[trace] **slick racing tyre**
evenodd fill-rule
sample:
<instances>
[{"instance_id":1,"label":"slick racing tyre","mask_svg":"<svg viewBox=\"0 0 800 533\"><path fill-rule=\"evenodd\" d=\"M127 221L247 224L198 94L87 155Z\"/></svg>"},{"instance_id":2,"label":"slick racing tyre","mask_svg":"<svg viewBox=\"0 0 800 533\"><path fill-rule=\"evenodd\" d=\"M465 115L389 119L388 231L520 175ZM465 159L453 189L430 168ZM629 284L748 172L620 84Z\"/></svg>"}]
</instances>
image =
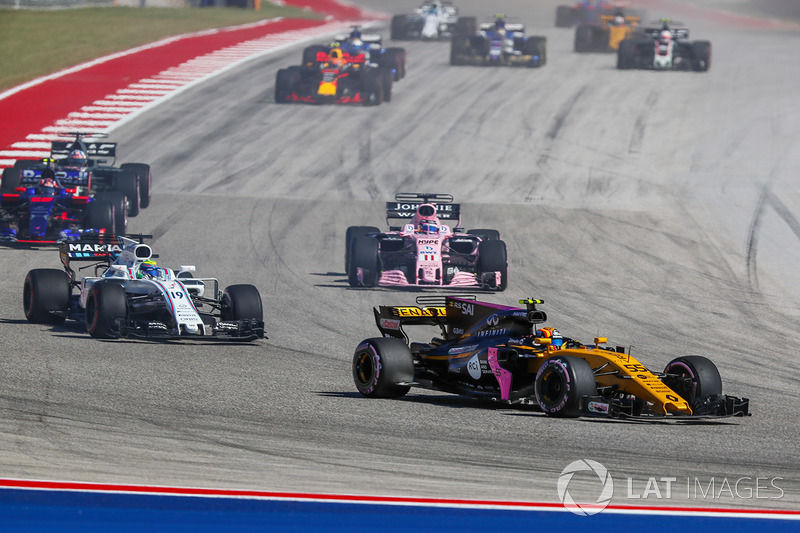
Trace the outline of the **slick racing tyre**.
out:
<instances>
[{"instance_id":1,"label":"slick racing tyre","mask_svg":"<svg viewBox=\"0 0 800 533\"><path fill-rule=\"evenodd\" d=\"M696 41L692 43L692 66L693 70L700 72L708 71L711 65L711 43L708 41Z\"/></svg>"},{"instance_id":2,"label":"slick racing tyre","mask_svg":"<svg viewBox=\"0 0 800 533\"><path fill-rule=\"evenodd\" d=\"M394 15L391 20L390 32L390 36L391 40L403 40L408 39L407 22L407 15Z\"/></svg>"},{"instance_id":3,"label":"slick racing tyre","mask_svg":"<svg viewBox=\"0 0 800 533\"><path fill-rule=\"evenodd\" d=\"M507 264L507 251L505 242L500 240L488 240L479 242L478 253L478 274L493 272L501 272L501 282L495 289L502 291L506 289L508 281Z\"/></svg>"},{"instance_id":4,"label":"slick racing tyre","mask_svg":"<svg viewBox=\"0 0 800 533\"><path fill-rule=\"evenodd\" d=\"M127 301L124 287L120 283L102 281L94 284L86 300L85 317L85 323L88 333L95 338L107 339L120 337L116 323L117 319L127 319Z\"/></svg>"},{"instance_id":5,"label":"slick racing tyre","mask_svg":"<svg viewBox=\"0 0 800 533\"><path fill-rule=\"evenodd\" d=\"M24 281L23 296L23 305L26 318L31 323L53 324L64 323L69 306L70 292L69 278L64 270L50 269L34 269L29 271Z\"/></svg>"},{"instance_id":6,"label":"slick racing tyre","mask_svg":"<svg viewBox=\"0 0 800 533\"><path fill-rule=\"evenodd\" d=\"M405 77L406 68L406 53L404 48L387 48L384 54L384 58L381 63L382 66L393 72L393 81L398 81Z\"/></svg>"},{"instance_id":7,"label":"slick racing tyre","mask_svg":"<svg viewBox=\"0 0 800 533\"><path fill-rule=\"evenodd\" d=\"M378 227L364 226L352 226L347 228L346 233L345 258L345 272L349 272L350 268L350 246L353 239L357 236L363 236L372 233L379 233L380 231Z\"/></svg>"},{"instance_id":8,"label":"slick racing tyre","mask_svg":"<svg viewBox=\"0 0 800 533\"><path fill-rule=\"evenodd\" d=\"M96 201L107 202L113 206L114 214L114 219L113 232L120 234L124 234L127 230L127 218L126 197L121 192L115 191L105 191L107 192L98 193L95 197Z\"/></svg>"},{"instance_id":9,"label":"slick racing tyre","mask_svg":"<svg viewBox=\"0 0 800 533\"><path fill-rule=\"evenodd\" d=\"M636 50L636 41L632 39L626 39L620 42L617 52L617 69L630 69L634 67Z\"/></svg>"},{"instance_id":10,"label":"slick racing tyre","mask_svg":"<svg viewBox=\"0 0 800 533\"><path fill-rule=\"evenodd\" d=\"M139 196L139 208L143 209L149 206L151 198L151 192L152 178L150 165L141 163L123 163L121 166L122 169L131 171L138 176Z\"/></svg>"},{"instance_id":11,"label":"slick racing tyre","mask_svg":"<svg viewBox=\"0 0 800 533\"><path fill-rule=\"evenodd\" d=\"M469 41L465 36L454 34L451 40L450 65L459 66L465 64L465 56L469 47Z\"/></svg>"},{"instance_id":12,"label":"slick racing tyre","mask_svg":"<svg viewBox=\"0 0 800 533\"><path fill-rule=\"evenodd\" d=\"M414 367L412 355L407 345L398 339L390 338L373 338L364 341L358 346L354 354L352 366L353 376L357 390L364 396L374 398L396 398L404 396L410 389L410 385L399 385L399 383L408 383L413 381L414 375Z\"/></svg>"},{"instance_id":13,"label":"slick racing tyre","mask_svg":"<svg viewBox=\"0 0 800 533\"><path fill-rule=\"evenodd\" d=\"M573 11L571 6L563 5L557 6L556 15L555 26L565 28L570 27L574 24L574 20Z\"/></svg>"},{"instance_id":14,"label":"slick racing tyre","mask_svg":"<svg viewBox=\"0 0 800 533\"><path fill-rule=\"evenodd\" d=\"M591 51L593 42L593 27L585 25L581 25L576 28L574 43L574 51L578 53L587 52Z\"/></svg>"},{"instance_id":15,"label":"slick racing tyre","mask_svg":"<svg viewBox=\"0 0 800 533\"><path fill-rule=\"evenodd\" d=\"M715 364L704 356L690 355L677 358L667 364L664 371L665 376L662 381L693 407L699 398L710 395L720 395L722 391L721 377Z\"/></svg>"},{"instance_id":16,"label":"slick racing tyre","mask_svg":"<svg viewBox=\"0 0 800 533\"><path fill-rule=\"evenodd\" d=\"M40 164L40 160L21 159L23 160L17 160L14 164L13 168L21 171L25 169L32 168Z\"/></svg>"},{"instance_id":17,"label":"slick racing tyre","mask_svg":"<svg viewBox=\"0 0 800 533\"><path fill-rule=\"evenodd\" d=\"M347 273L350 286L355 287L364 286L369 287L377 285L380 272L379 247L378 241L374 238L366 236L355 236L351 242L350 255L350 267ZM359 281L358 274L359 267L363 272L363 278Z\"/></svg>"},{"instance_id":18,"label":"slick racing tyre","mask_svg":"<svg viewBox=\"0 0 800 533\"><path fill-rule=\"evenodd\" d=\"M13 192L15 188L19 186L20 181L20 177L21 171L15 168L7 168L2 170L2 182L0 182L0 189L4 192Z\"/></svg>"},{"instance_id":19,"label":"slick racing tyre","mask_svg":"<svg viewBox=\"0 0 800 533\"><path fill-rule=\"evenodd\" d=\"M140 195L139 176L134 172L129 170L116 173L112 177L112 188L120 193L124 195L124 204L127 210L127 216L134 217L138 215L140 210Z\"/></svg>"},{"instance_id":20,"label":"slick racing tyre","mask_svg":"<svg viewBox=\"0 0 800 533\"><path fill-rule=\"evenodd\" d=\"M377 106L384 102L384 88L385 86L384 75L381 69L365 71L363 78L363 88L365 95L365 106Z\"/></svg>"},{"instance_id":21,"label":"slick racing tyre","mask_svg":"<svg viewBox=\"0 0 800 533\"><path fill-rule=\"evenodd\" d=\"M382 71L381 76L383 87L383 102L390 102L392 98L393 78L392 71L386 68L379 69Z\"/></svg>"},{"instance_id":22,"label":"slick racing tyre","mask_svg":"<svg viewBox=\"0 0 800 533\"><path fill-rule=\"evenodd\" d=\"M471 229L466 232L469 234L477 236L483 241L496 240L500 240L500 235L498 230L492 229Z\"/></svg>"},{"instance_id":23,"label":"slick racing tyre","mask_svg":"<svg viewBox=\"0 0 800 533\"><path fill-rule=\"evenodd\" d=\"M286 103L289 101L292 94L297 91L300 79L300 68L295 66L284 69L279 69L276 75L275 92L275 99L276 103Z\"/></svg>"},{"instance_id":24,"label":"slick racing tyre","mask_svg":"<svg viewBox=\"0 0 800 533\"><path fill-rule=\"evenodd\" d=\"M456 22L454 34L459 35L464 37L468 37L476 34L478 26L476 17L459 17Z\"/></svg>"},{"instance_id":25,"label":"slick racing tyre","mask_svg":"<svg viewBox=\"0 0 800 533\"><path fill-rule=\"evenodd\" d=\"M254 319L258 321L263 321L263 310L261 297L259 292L255 286L248 284L239 284L227 287L224 292L221 301L221 317L223 321L234 320L241 320Z\"/></svg>"},{"instance_id":26,"label":"slick racing tyre","mask_svg":"<svg viewBox=\"0 0 800 533\"><path fill-rule=\"evenodd\" d=\"M535 396L541 410L551 417L576 417L581 415L581 405L583 397L597 394L596 383L592 369L588 362L575 356L562 355L549 358L542 364L537 373L535 381Z\"/></svg>"},{"instance_id":27,"label":"slick racing tyre","mask_svg":"<svg viewBox=\"0 0 800 533\"><path fill-rule=\"evenodd\" d=\"M104 230L108 233L115 233L115 212L114 205L110 202L106 200L101 200L95 199L88 204L86 216L83 225L83 229L91 229Z\"/></svg>"}]
</instances>

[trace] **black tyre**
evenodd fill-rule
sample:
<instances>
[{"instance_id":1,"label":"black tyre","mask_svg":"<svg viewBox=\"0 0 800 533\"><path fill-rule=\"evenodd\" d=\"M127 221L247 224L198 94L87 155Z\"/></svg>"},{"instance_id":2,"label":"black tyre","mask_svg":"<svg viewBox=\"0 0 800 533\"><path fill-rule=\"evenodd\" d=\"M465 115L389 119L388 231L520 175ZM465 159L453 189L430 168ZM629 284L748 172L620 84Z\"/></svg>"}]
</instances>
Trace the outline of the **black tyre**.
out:
<instances>
[{"instance_id":1,"label":"black tyre","mask_svg":"<svg viewBox=\"0 0 800 533\"><path fill-rule=\"evenodd\" d=\"M101 200L95 199L88 204L86 216L83 225L84 229L100 229L104 230L108 233L115 233L115 212L114 205L110 202L106 200Z\"/></svg>"},{"instance_id":2,"label":"black tyre","mask_svg":"<svg viewBox=\"0 0 800 533\"><path fill-rule=\"evenodd\" d=\"M692 43L692 64L693 70L700 72L708 71L711 65L711 53L712 49L710 41L696 41Z\"/></svg>"},{"instance_id":3,"label":"black tyre","mask_svg":"<svg viewBox=\"0 0 800 533\"><path fill-rule=\"evenodd\" d=\"M350 267L347 272L349 285L353 287L364 286L372 287L376 285L380 275L379 244L375 238L364 236L355 236L350 243ZM359 282L358 275L358 270L360 267L363 271L363 279Z\"/></svg>"},{"instance_id":4,"label":"black tyre","mask_svg":"<svg viewBox=\"0 0 800 533\"><path fill-rule=\"evenodd\" d=\"M320 63L325 61L318 61L318 53L323 52L326 58L330 49L326 46L320 45L313 45L305 48L303 52L302 59L302 66L316 66Z\"/></svg>"},{"instance_id":5,"label":"black tyre","mask_svg":"<svg viewBox=\"0 0 800 533\"><path fill-rule=\"evenodd\" d=\"M617 52L617 69L630 69L634 67L636 48L636 41L631 39L626 39L620 42Z\"/></svg>"},{"instance_id":6,"label":"black tyre","mask_svg":"<svg viewBox=\"0 0 800 533\"><path fill-rule=\"evenodd\" d=\"M31 323L53 324L64 323L69 306L70 292L69 278L65 271L54 269L32 269L25 277L23 292L23 305L26 318ZM60 311L61 315L52 313Z\"/></svg>"},{"instance_id":7,"label":"black tyre","mask_svg":"<svg viewBox=\"0 0 800 533\"><path fill-rule=\"evenodd\" d=\"M555 27L571 27L574 23L574 16L573 11L571 7L566 5L562 5L557 7L556 14Z\"/></svg>"},{"instance_id":8,"label":"black tyre","mask_svg":"<svg viewBox=\"0 0 800 533\"><path fill-rule=\"evenodd\" d=\"M30 168L37 166L41 164L40 160L23 159L15 161L13 169L22 170Z\"/></svg>"},{"instance_id":9,"label":"black tyre","mask_svg":"<svg viewBox=\"0 0 800 533\"><path fill-rule=\"evenodd\" d=\"M490 240L486 241L481 241L478 248L478 275L490 272L501 272L501 282L495 289L502 291L506 289L508 281L507 264L507 251L505 242L501 240Z\"/></svg>"},{"instance_id":10,"label":"black tyre","mask_svg":"<svg viewBox=\"0 0 800 533\"><path fill-rule=\"evenodd\" d=\"M593 42L593 27L585 25L581 25L576 27L574 43L574 51L579 53L591 51Z\"/></svg>"},{"instance_id":11,"label":"black tyre","mask_svg":"<svg viewBox=\"0 0 800 533\"><path fill-rule=\"evenodd\" d=\"M496 240L500 240L500 234L498 230L492 229L470 229L466 233L480 237L482 241Z\"/></svg>"},{"instance_id":12,"label":"black tyre","mask_svg":"<svg viewBox=\"0 0 800 533\"><path fill-rule=\"evenodd\" d=\"M262 302L259 291L253 285L245 284L239 284L226 287L221 300L221 316L222 320L237 320L254 319L259 321L263 321L263 311Z\"/></svg>"},{"instance_id":13,"label":"black tyre","mask_svg":"<svg viewBox=\"0 0 800 533\"><path fill-rule=\"evenodd\" d=\"M127 230L127 217L126 198L121 192L115 191L107 191L105 192L99 193L95 196L95 200L102 202L104 201L109 203L113 206L114 218L113 232L120 234L124 234Z\"/></svg>"},{"instance_id":14,"label":"black tyre","mask_svg":"<svg viewBox=\"0 0 800 533\"><path fill-rule=\"evenodd\" d=\"M664 371L666 375L663 379L664 383L672 389L692 406L695 404L696 400L709 395L720 395L722 391L721 377L715 364L704 356L690 355L677 358L667 364Z\"/></svg>"},{"instance_id":15,"label":"black tyre","mask_svg":"<svg viewBox=\"0 0 800 533\"><path fill-rule=\"evenodd\" d=\"M2 170L2 182L0 182L0 190L9 192L13 192L15 188L19 186L20 180L21 171L16 168L7 168Z\"/></svg>"},{"instance_id":16,"label":"black tyre","mask_svg":"<svg viewBox=\"0 0 800 533\"><path fill-rule=\"evenodd\" d=\"M275 96L276 103L288 103L292 94L297 91L300 80L300 68L295 66L285 69L281 69L276 73Z\"/></svg>"},{"instance_id":17,"label":"black tyre","mask_svg":"<svg viewBox=\"0 0 800 533\"><path fill-rule=\"evenodd\" d=\"M408 38L407 25L407 19L406 15L394 15L391 20L390 33L390 38L393 40L404 40Z\"/></svg>"},{"instance_id":18,"label":"black tyre","mask_svg":"<svg viewBox=\"0 0 800 533\"><path fill-rule=\"evenodd\" d=\"M468 37L476 34L478 26L476 17L459 17L456 22L454 34Z\"/></svg>"},{"instance_id":19,"label":"black tyre","mask_svg":"<svg viewBox=\"0 0 800 533\"><path fill-rule=\"evenodd\" d=\"M350 246L353 239L357 236L363 236L372 233L379 233L380 231L377 227L365 226L352 226L347 228L346 233L345 256L345 272L349 272L350 256Z\"/></svg>"},{"instance_id":20,"label":"black tyre","mask_svg":"<svg viewBox=\"0 0 800 533\"><path fill-rule=\"evenodd\" d=\"M382 66L393 71L393 80L398 81L404 77L405 77L405 65L406 53L404 48L387 48L384 54L384 57L381 63Z\"/></svg>"},{"instance_id":21,"label":"black tyre","mask_svg":"<svg viewBox=\"0 0 800 533\"><path fill-rule=\"evenodd\" d=\"M534 57L529 64L530 67L542 67L546 62L546 38L537 36L535 37L531 37L523 44L522 53L525 55L530 55Z\"/></svg>"},{"instance_id":22,"label":"black tyre","mask_svg":"<svg viewBox=\"0 0 800 533\"><path fill-rule=\"evenodd\" d=\"M364 88L364 98L366 106L376 106L381 104L384 99L384 76L381 70L370 70L364 74L363 82Z\"/></svg>"},{"instance_id":23,"label":"black tyre","mask_svg":"<svg viewBox=\"0 0 800 533\"><path fill-rule=\"evenodd\" d=\"M151 198L151 192L152 178L150 165L141 163L125 163L121 165L121 169L131 171L136 174L138 178L139 194L139 208L143 209L149 206Z\"/></svg>"},{"instance_id":24,"label":"black tyre","mask_svg":"<svg viewBox=\"0 0 800 533\"><path fill-rule=\"evenodd\" d=\"M583 396L597 395L596 383L592 369L588 362L575 356L562 355L552 357L543 362L537 373L535 381L535 396L540 408L549 416L560 417L575 417L580 416Z\"/></svg>"},{"instance_id":25,"label":"black tyre","mask_svg":"<svg viewBox=\"0 0 800 533\"><path fill-rule=\"evenodd\" d=\"M383 98L383 102L390 102L392 98L393 76L391 70L384 68L381 76L383 87L382 86Z\"/></svg>"},{"instance_id":26,"label":"black tyre","mask_svg":"<svg viewBox=\"0 0 800 533\"><path fill-rule=\"evenodd\" d=\"M119 336L119 331L116 324L117 319L127 319L127 301L124 288L120 283L100 281L93 285L86 300L85 317L85 323L88 333L95 338L115 338Z\"/></svg>"},{"instance_id":27,"label":"black tyre","mask_svg":"<svg viewBox=\"0 0 800 533\"><path fill-rule=\"evenodd\" d=\"M134 217L138 215L140 210L140 193L139 178L137 174L129 170L124 170L121 172L115 173L112 178L112 188L116 191L120 192L124 197L124 204L126 208L127 216Z\"/></svg>"},{"instance_id":28,"label":"black tyre","mask_svg":"<svg viewBox=\"0 0 800 533\"><path fill-rule=\"evenodd\" d=\"M354 354L352 366L353 376L356 387L363 396L374 398L396 398L404 396L410 389L410 385L401 385L397 384L412 382L414 378L414 367L412 355L407 345L398 339L390 338L372 338L364 341L358 346Z\"/></svg>"},{"instance_id":29,"label":"black tyre","mask_svg":"<svg viewBox=\"0 0 800 533\"><path fill-rule=\"evenodd\" d=\"M456 66L463 65L465 62L464 56L465 56L469 47L469 40L464 36L454 34L451 40L450 64Z\"/></svg>"}]
</instances>

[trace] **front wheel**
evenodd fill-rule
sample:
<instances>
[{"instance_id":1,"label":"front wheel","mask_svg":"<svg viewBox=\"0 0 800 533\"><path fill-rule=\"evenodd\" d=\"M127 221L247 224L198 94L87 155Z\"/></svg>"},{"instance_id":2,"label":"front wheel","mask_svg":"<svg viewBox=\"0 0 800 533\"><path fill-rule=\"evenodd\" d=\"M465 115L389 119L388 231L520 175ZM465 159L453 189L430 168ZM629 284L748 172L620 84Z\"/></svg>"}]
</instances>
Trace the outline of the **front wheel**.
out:
<instances>
[{"instance_id":1,"label":"front wheel","mask_svg":"<svg viewBox=\"0 0 800 533\"><path fill-rule=\"evenodd\" d=\"M86 329L92 337L106 339L119 337L119 329L117 325L117 320L125 320L127 316L127 300L125 290L121 284L112 282L98 282L92 288L86 300L85 317Z\"/></svg>"},{"instance_id":2,"label":"front wheel","mask_svg":"<svg viewBox=\"0 0 800 533\"><path fill-rule=\"evenodd\" d=\"M121 166L122 169L131 171L138 176L139 198L139 208L143 209L149 206L151 198L151 192L152 178L150 165L141 163L123 163Z\"/></svg>"},{"instance_id":3,"label":"front wheel","mask_svg":"<svg viewBox=\"0 0 800 533\"><path fill-rule=\"evenodd\" d=\"M708 71L711 65L711 43L708 41L696 41L692 43L692 49L693 63L692 61L693 70L700 72Z\"/></svg>"},{"instance_id":4,"label":"front wheel","mask_svg":"<svg viewBox=\"0 0 800 533\"><path fill-rule=\"evenodd\" d=\"M69 306L70 292L69 278L63 270L51 269L32 269L26 276L23 289L23 305L26 318L31 323L55 324L64 323Z\"/></svg>"},{"instance_id":5,"label":"front wheel","mask_svg":"<svg viewBox=\"0 0 800 533\"><path fill-rule=\"evenodd\" d=\"M663 382L691 405L692 407L699 398L711 395L720 395L722 391L721 377L715 364L707 358L699 355L690 355L677 358L669 362L665 368Z\"/></svg>"},{"instance_id":6,"label":"front wheel","mask_svg":"<svg viewBox=\"0 0 800 533\"><path fill-rule=\"evenodd\" d=\"M500 283L493 288L502 291L506 289L508 282L507 251L505 242L501 240L483 240L479 243L478 252L478 263L477 265L478 275L481 276L486 273L500 272Z\"/></svg>"},{"instance_id":7,"label":"front wheel","mask_svg":"<svg viewBox=\"0 0 800 533\"><path fill-rule=\"evenodd\" d=\"M547 415L555 417L577 417L581 415L582 400L584 396L592 396L597 394L597 389L593 371L589 363L584 360L574 356L563 355L549 358L542 364L537 373L535 381L535 394L538 405Z\"/></svg>"},{"instance_id":8,"label":"front wheel","mask_svg":"<svg viewBox=\"0 0 800 533\"><path fill-rule=\"evenodd\" d=\"M367 397L378 398L396 398L404 396L410 389L410 385L405 384L412 382L414 377L414 367L412 355L407 345L398 339L390 338L372 338L364 341L355 349L352 365L353 376L356 387L361 394Z\"/></svg>"},{"instance_id":9,"label":"front wheel","mask_svg":"<svg viewBox=\"0 0 800 533\"><path fill-rule=\"evenodd\" d=\"M376 286L379 279L380 273L379 242L375 238L363 235L360 235L353 238L350 244L350 262L348 272L348 281L351 287L366 286ZM359 277L359 270L362 272Z\"/></svg>"},{"instance_id":10,"label":"front wheel","mask_svg":"<svg viewBox=\"0 0 800 533\"><path fill-rule=\"evenodd\" d=\"M247 284L240 284L227 287L224 292L221 302L221 316L222 320L241 320L254 319L258 321L263 321L263 310L261 297L259 292L255 286Z\"/></svg>"},{"instance_id":11,"label":"front wheel","mask_svg":"<svg viewBox=\"0 0 800 533\"><path fill-rule=\"evenodd\" d=\"M124 196L124 205L127 211L127 216L134 217L138 215L140 210L140 195L141 195L138 175L134 172L130 171L122 171L113 175L112 182L112 188L120 193Z\"/></svg>"}]
</instances>

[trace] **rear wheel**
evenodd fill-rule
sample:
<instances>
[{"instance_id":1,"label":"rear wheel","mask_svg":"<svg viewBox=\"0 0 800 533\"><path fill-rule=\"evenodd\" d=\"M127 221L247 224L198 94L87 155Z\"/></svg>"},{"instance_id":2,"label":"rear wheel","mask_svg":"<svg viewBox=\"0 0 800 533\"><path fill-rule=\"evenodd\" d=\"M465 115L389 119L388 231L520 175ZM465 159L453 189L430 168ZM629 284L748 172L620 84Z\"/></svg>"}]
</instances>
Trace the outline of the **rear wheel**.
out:
<instances>
[{"instance_id":1,"label":"rear wheel","mask_svg":"<svg viewBox=\"0 0 800 533\"><path fill-rule=\"evenodd\" d=\"M626 39L620 42L617 52L617 69L631 69L634 65L636 49L636 40Z\"/></svg>"},{"instance_id":2,"label":"rear wheel","mask_svg":"<svg viewBox=\"0 0 800 533\"><path fill-rule=\"evenodd\" d=\"M708 71L711 65L711 43L708 41L696 41L692 43L692 50L693 60L692 65L694 70L700 72Z\"/></svg>"},{"instance_id":3,"label":"rear wheel","mask_svg":"<svg viewBox=\"0 0 800 533\"><path fill-rule=\"evenodd\" d=\"M115 213L114 206L110 201L95 199L88 204L87 211L83 226L84 229L91 229L104 230L108 233L115 233Z\"/></svg>"},{"instance_id":4,"label":"rear wheel","mask_svg":"<svg viewBox=\"0 0 800 533\"><path fill-rule=\"evenodd\" d=\"M350 262L350 248L352 240L357 236L363 236L372 233L379 233L380 231L378 227L362 226L352 226L347 228L346 233L345 258L345 272L349 272Z\"/></svg>"},{"instance_id":5,"label":"rear wheel","mask_svg":"<svg viewBox=\"0 0 800 533\"><path fill-rule=\"evenodd\" d=\"M570 27L574 24L574 20L573 11L571 7L566 5L561 5L557 7L556 14L555 27Z\"/></svg>"},{"instance_id":6,"label":"rear wheel","mask_svg":"<svg viewBox=\"0 0 800 533\"><path fill-rule=\"evenodd\" d=\"M139 196L139 208L143 209L148 207L150 203L152 178L150 165L139 163L125 163L121 165L122 169L131 171L136 174L138 178Z\"/></svg>"},{"instance_id":7,"label":"rear wheel","mask_svg":"<svg viewBox=\"0 0 800 533\"><path fill-rule=\"evenodd\" d=\"M320 63L327 61L327 57L330 49L328 47L320 45L313 45L305 48L302 57L302 64L305 66L316 66Z\"/></svg>"},{"instance_id":8,"label":"rear wheel","mask_svg":"<svg viewBox=\"0 0 800 533\"><path fill-rule=\"evenodd\" d=\"M596 384L593 371L589 363L584 360L574 356L563 355L549 358L542 364L537 373L535 381L535 396L540 408L549 416L558 417L575 417L580 416L583 396L592 396L597 394Z\"/></svg>"},{"instance_id":9,"label":"rear wheel","mask_svg":"<svg viewBox=\"0 0 800 533\"><path fill-rule=\"evenodd\" d=\"M471 36L477 33L477 17L459 17L456 22L455 29L454 33L466 37Z\"/></svg>"},{"instance_id":10,"label":"rear wheel","mask_svg":"<svg viewBox=\"0 0 800 533\"><path fill-rule=\"evenodd\" d=\"M70 291L69 278L63 270L51 269L34 269L29 271L24 281L23 296L23 302L24 312L27 320L32 323L58 324L64 322L69 305ZM57 312L61 314L52 313Z\"/></svg>"},{"instance_id":11,"label":"rear wheel","mask_svg":"<svg viewBox=\"0 0 800 533\"><path fill-rule=\"evenodd\" d=\"M298 91L300 79L300 68L296 66L292 66L285 69L281 69L276 73L275 96L276 103L285 103L289 101L292 94Z\"/></svg>"},{"instance_id":12,"label":"rear wheel","mask_svg":"<svg viewBox=\"0 0 800 533\"><path fill-rule=\"evenodd\" d=\"M357 236L351 241L350 256L350 267L347 272L349 285L353 287L364 286L373 286L377 285L380 272L379 251L379 246L378 241L374 238L366 236ZM361 281L358 274L360 268L362 271Z\"/></svg>"},{"instance_id":13,"label":"rear wheel","mask_svg":"<svg viewBox=\"0 0 800 533\"><path fill-rule=\"evenodd\" d=\"M587 52L591 50L592 46L592 42L593 30L591 26L581 25L576 28L574 43L574 52Z\"/></svg>"},{"instance_id":14,"label":"rear wheel","mask_svg":"<svg viewBox=\"0 0 800 533\"><path fill-rule=\"evenodd\" d=\"M398 339L390 338L373 338L364 341L358 346L354 354L352 366L353 376L356 387L361 394L367 397L378 398L395 398L404 396L410 389L410 385L401 385L397 383L407 383L413 381L414 375L414 367L412 355L407 345Z\"/></svg>"},{"instance_id":15,"label":"rear wheel","mask_svg":"<svg viewBox=\"0 0 800 533\"><path fill-rule=\"evenodd\" d=\"M390 33L390 38L393 40L403 40L408 38L407 25L407 19L406 15L394 15L391 20Z\"/></svg>"},{"instance_id":16,"label":"rear wheel","mask_svg":"<svg viewBox=\"0 0 800 533\"><path fill-rule=\"evenodd\" d=\"M15 168L7 168L2 171L2 182L0 182L0 190L8 192L13 192L15 188L19 186L20 182L20 170Z\"/></svg>"},{"instance_id":17,"label":"rear wheel","mask_svg":"<svg viewBox=\"0 0 800 533\"><path fill-rule=\"evenodd\" d=\"M263 321L263 309L260 294L255 286L248 284L239 284L227 287L224 292L221 301L221 316L222 320L239 320L254 319L259 321Z\"/></svg>"},{"instance_id":18,"label":"rear wheel","mask_svg":"<svg viewBox=\"0 0 800 533\"><path fill-rule=\"evenodd\" d=\"M451 40L450 64L455 66L462 65L465 63L464 57L468 49L469 44L468 40L465 36L454 34Z\"/></svg>"},{"instance_id":19,"label":"rear wheel","mask_svg":"<svg viewBox=\"0 0 800 533\"><path fill-rule=\"evenodd\" d=\"M664 371L665 377L662 381L691 405L695 405L696 400L709 395L720 395L722 391L721 377L715 364L706 357L694 355L676 358L667 364Z\"/></svg>"},{"instance_id":20,"label":"rear wheel","mask_svg":"<svg viewBox=\"0 0 800 533\"><path fill-rule=\"evenodd\" d=\"M139 179L137 174L128 170L113 174L112 183L112 188L124 195L126 211L128 216L133 217L138 216L140 209L140 192Z\"/></svg>"},{"instance_id":21,"label":"rear wheel","mask_svg":"<svg viewBox=\"0 0 800 533\"><path fill-rule=\"evenodd\" d=\"M481 241L478 248L478 274L481 275L485 273L496 272L500 272L500 284L494 288L501 291L506 290L508 281L507 266L507 251L505 242L500 240L488 240L486 241Z\"/></svg>"},{"instance_id":22,"label":"rear wheel","mask_svg":"<svg viewBox=\"0 0 800 533\"><path fill-rule=\"evenodd\" d=\"M384 54L384 59L381 64L386 68L394 71L393 78L394 81L398 81L404 77L405 77L405 64L406 54L404 48L387 48Z\"/></svg>"},{"instance_id":23,"label":"rear wheel","mask_svg":"<svg viewBox=\"0 0 800 533\"><path fill-rule=\"evenodd\" d=\"M94 284L86 300L85 317L86 329L93 338L114 338L119 337L119 331L116 323L120 319L127 319L127 301L125 291L121 284L113 282L99 282Z\"/></svg>"},{"instance_id":24,"label":"rear wheel","mask_svg":"<svg viewBox=\"0 0 800 533\"><path fill-rule=\"evenodd\" d=\"M124 234L127 230L127 217L126 198L121 191L107 191L106 192L98 193L95 197L97 201L105 201L109 203L113 206L114 218L113 232L120 234Z\"/></svg>"},{"instance_id":25,"label":"rear wheel","mask_svg":"<svg viewBox=\"0 0 800 533\"><path fill-rule=\"evenodd\" d=\"M30 168L37 166L41 163L40 160L21 159L23 160L17 160L14 164L14 168L21 171L22 170Z\"/></svg>"}]
</instances>

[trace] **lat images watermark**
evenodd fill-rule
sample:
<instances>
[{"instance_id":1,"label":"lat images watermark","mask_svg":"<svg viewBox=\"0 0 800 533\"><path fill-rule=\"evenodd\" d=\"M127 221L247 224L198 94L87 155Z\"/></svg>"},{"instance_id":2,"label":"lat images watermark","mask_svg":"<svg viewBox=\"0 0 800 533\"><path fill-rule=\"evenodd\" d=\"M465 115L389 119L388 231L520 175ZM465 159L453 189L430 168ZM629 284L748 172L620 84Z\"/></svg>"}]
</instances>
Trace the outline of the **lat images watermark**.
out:
<instances>
[{"instance_id":1,"label":"lat images watermark","mask_svg":"<svg viewBox=\"0 0 800 533\"><path fill-rule=\"evenodd\" d=\"M785 495L781 485L784 478L777 476L704 477L696 476L677 477L671 476L654 476L638 479L626 476L624 486L626 490L625 497L629 500L647 500L651 502L655 500L724 501L756 499L781 499ZM606 508L614 495L614 481L608 469L599 462L588 459L581 459L568 464L558 478L557 488L559 499L566 509L575 514L585 516L597 514Z\"/></svg>"}]
</instances>

